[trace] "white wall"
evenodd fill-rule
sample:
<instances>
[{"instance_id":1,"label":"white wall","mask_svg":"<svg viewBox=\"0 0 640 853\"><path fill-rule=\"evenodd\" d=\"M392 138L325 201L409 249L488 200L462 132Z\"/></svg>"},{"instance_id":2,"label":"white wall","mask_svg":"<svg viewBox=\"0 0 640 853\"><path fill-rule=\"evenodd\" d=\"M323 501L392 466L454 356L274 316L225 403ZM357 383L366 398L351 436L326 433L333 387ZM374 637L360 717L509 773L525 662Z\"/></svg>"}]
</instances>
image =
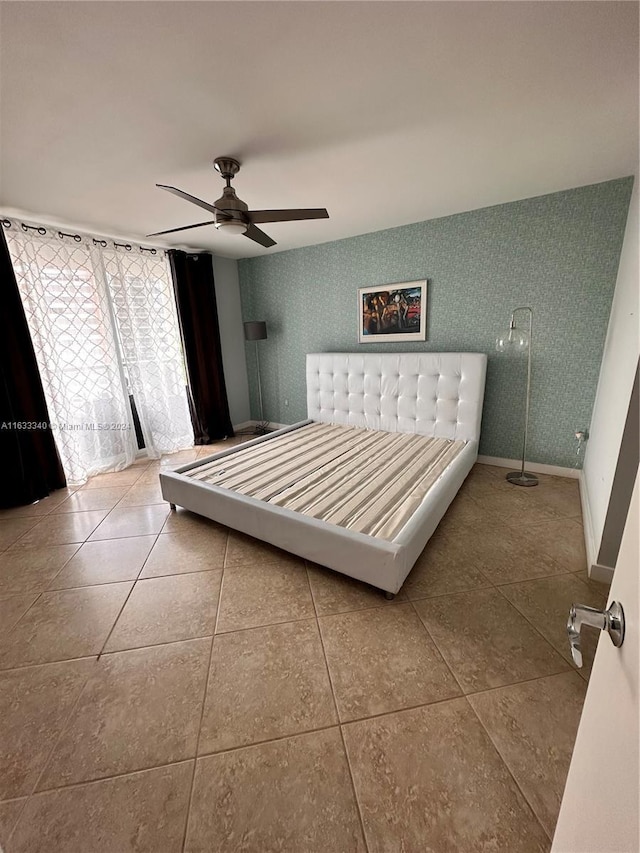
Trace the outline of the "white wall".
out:
<instances>
[{"instance_id":1,"label":"white wall","mask_svg":"<svg viewBox=\"0 0 640 853\"><path fill-rule=\"evenodd\" d=\"M631 200L616 286L606 339L581 480L588 560L592 564L596 562L602 535L638 358L640 333L638 312L639 302L639 189L637 177Z\"/></svg>"},{"instance_id":2,"label":"white wall","mask_svg":"<svg viewBox=\"0 0 640 853\"><path fill-rule=\"evenodd\" d=\"M236 260L218 257L214 255L213 262L215 285L225 381L232 424L236 426L250 420L250 407L240 295L237 264Z\"/></svg>"}]
</instances>

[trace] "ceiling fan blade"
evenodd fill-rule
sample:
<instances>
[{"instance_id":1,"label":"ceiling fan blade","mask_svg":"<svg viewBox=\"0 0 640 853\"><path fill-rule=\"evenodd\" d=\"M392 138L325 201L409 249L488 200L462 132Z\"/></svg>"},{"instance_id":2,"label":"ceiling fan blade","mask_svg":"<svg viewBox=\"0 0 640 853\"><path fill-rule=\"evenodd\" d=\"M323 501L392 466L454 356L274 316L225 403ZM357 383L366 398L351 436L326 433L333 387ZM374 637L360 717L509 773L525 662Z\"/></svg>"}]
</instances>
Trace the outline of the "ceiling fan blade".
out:
<instances>
[{"instance_id":1,"label":"ceiling fan blade","mask_svg":"<svg viewBox=\"0 0 640 853\"><path fill-rule=\"evenodd\" d=\"M182 231L200 227L207 225L215 224L215 220L203 222L187 226L157 232L145 236L152 237L159 236L180 231Z\"/></svg>"},{"instance_id":2,"label":"ceiling fan blade","mask_svg":"<svg viewBox=\"0 0 640 853\"><path fill-rule=\"evenodd\" d=\"M317 219L329 218L329 214L325 208L319 208L317 209L296 209L268 210L248 211L247 214L251 222L256 223Z\"/></svg>"},{"instance_id":3,"label":"ceiling fan blade","mask_svg":"<svg viewBox=\"0 0 640 853\"><path fill-rule=\"evenodd\" d=\"M265 233L254 225L250 224L244 235L245 236L254 241L267 248L276 245L276 242Z\"/></svg>"},{"instance_id":4,"label":"ceiling fan blade","mask_svg":"<svg viewBox=\"0 0 640 853\"><path fill-rule=\"evenodd\" d=\"M174 187L166 185L156 184L157 187L164 189L179 197L197 205L202 208L214 214L218 212L217 208L213 205L206 202L196 197Z\"/></svg>"}]
</instances>

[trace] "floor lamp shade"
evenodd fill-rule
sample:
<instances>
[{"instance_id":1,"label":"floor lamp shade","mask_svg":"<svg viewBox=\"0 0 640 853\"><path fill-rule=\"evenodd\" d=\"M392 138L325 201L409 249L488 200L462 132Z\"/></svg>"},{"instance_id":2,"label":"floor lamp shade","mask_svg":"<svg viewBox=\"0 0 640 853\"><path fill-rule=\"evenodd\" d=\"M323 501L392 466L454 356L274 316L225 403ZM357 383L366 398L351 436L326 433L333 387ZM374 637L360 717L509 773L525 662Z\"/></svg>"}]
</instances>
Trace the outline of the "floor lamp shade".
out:
<instances>
[{"instance_id":1,"label":"floor lamp shade","mask_svg":"<svg viewBox=\"0 0 640 853\"><path fill-rule=\"evenodd\" d=\"M250 321L248 322L244 322L244 336L247 341L255 341L267 339L266 321Z\"/></svg>"}]
</instances>

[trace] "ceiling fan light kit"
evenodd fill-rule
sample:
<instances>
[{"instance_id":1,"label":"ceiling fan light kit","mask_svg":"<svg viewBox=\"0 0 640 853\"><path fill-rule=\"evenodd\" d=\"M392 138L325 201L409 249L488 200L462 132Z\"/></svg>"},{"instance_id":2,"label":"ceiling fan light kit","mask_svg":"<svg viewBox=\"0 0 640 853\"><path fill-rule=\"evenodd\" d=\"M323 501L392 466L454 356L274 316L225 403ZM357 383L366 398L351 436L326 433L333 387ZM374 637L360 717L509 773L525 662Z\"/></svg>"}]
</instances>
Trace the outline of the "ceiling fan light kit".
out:
<instances>
[{"instance_id":1,"label":"ceiling fan light kit","mask_svg":"<svg viewBox=\"0 0 640 853\"><path fill-rule=\"evenodd\" d=\"M156 186L182 198L214 214L213 220L153 233L146 236L153 237L213 224L216 229L231 235L243 235L267 248L276 245L275 241L257 227L256 223L261 223L330 218L326 208L304 209L262 210L251 211L246 203L237 197L235 190L231 185L231 181L240 169L240 162L227 156L214 159L214 166L226 183L222 196L213 203L206 202L172 186L157 184Z\"/></svg>"},{"instance_id":2,"label":"ceiling fan light kit","mask_svg":"<svg viewBox=\"0 0 640 853\"><path fill-rule=\"evenodd\" d=\"M228 235L241 235L246 234L248 226L244 222L232 220L233 219L226 220L220 219L214 223L216 229L221 230Z\"/></svg>"}]
</instances>

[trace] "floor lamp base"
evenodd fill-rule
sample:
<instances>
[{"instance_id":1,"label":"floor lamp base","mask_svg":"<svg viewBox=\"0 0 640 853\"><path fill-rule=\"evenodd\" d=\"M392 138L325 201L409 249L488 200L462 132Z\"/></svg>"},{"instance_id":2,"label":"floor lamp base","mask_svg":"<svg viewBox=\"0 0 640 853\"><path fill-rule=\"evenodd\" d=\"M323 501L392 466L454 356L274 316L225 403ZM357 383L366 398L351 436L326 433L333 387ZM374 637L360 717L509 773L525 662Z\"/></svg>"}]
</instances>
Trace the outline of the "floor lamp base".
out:
<instances>
[{"instance_id":1,"label":"floor lamp base","mask_svg":"<svg viewBox=\"0 0 640 853\"><path fill-rule=\"evenodd\" d=\"M529 487L538 485L539 480L535 475L529 472L517 471L519 472L511 472L506 475L507 481L513 484L523 486Z\"/></svg>"}]
</instances>

